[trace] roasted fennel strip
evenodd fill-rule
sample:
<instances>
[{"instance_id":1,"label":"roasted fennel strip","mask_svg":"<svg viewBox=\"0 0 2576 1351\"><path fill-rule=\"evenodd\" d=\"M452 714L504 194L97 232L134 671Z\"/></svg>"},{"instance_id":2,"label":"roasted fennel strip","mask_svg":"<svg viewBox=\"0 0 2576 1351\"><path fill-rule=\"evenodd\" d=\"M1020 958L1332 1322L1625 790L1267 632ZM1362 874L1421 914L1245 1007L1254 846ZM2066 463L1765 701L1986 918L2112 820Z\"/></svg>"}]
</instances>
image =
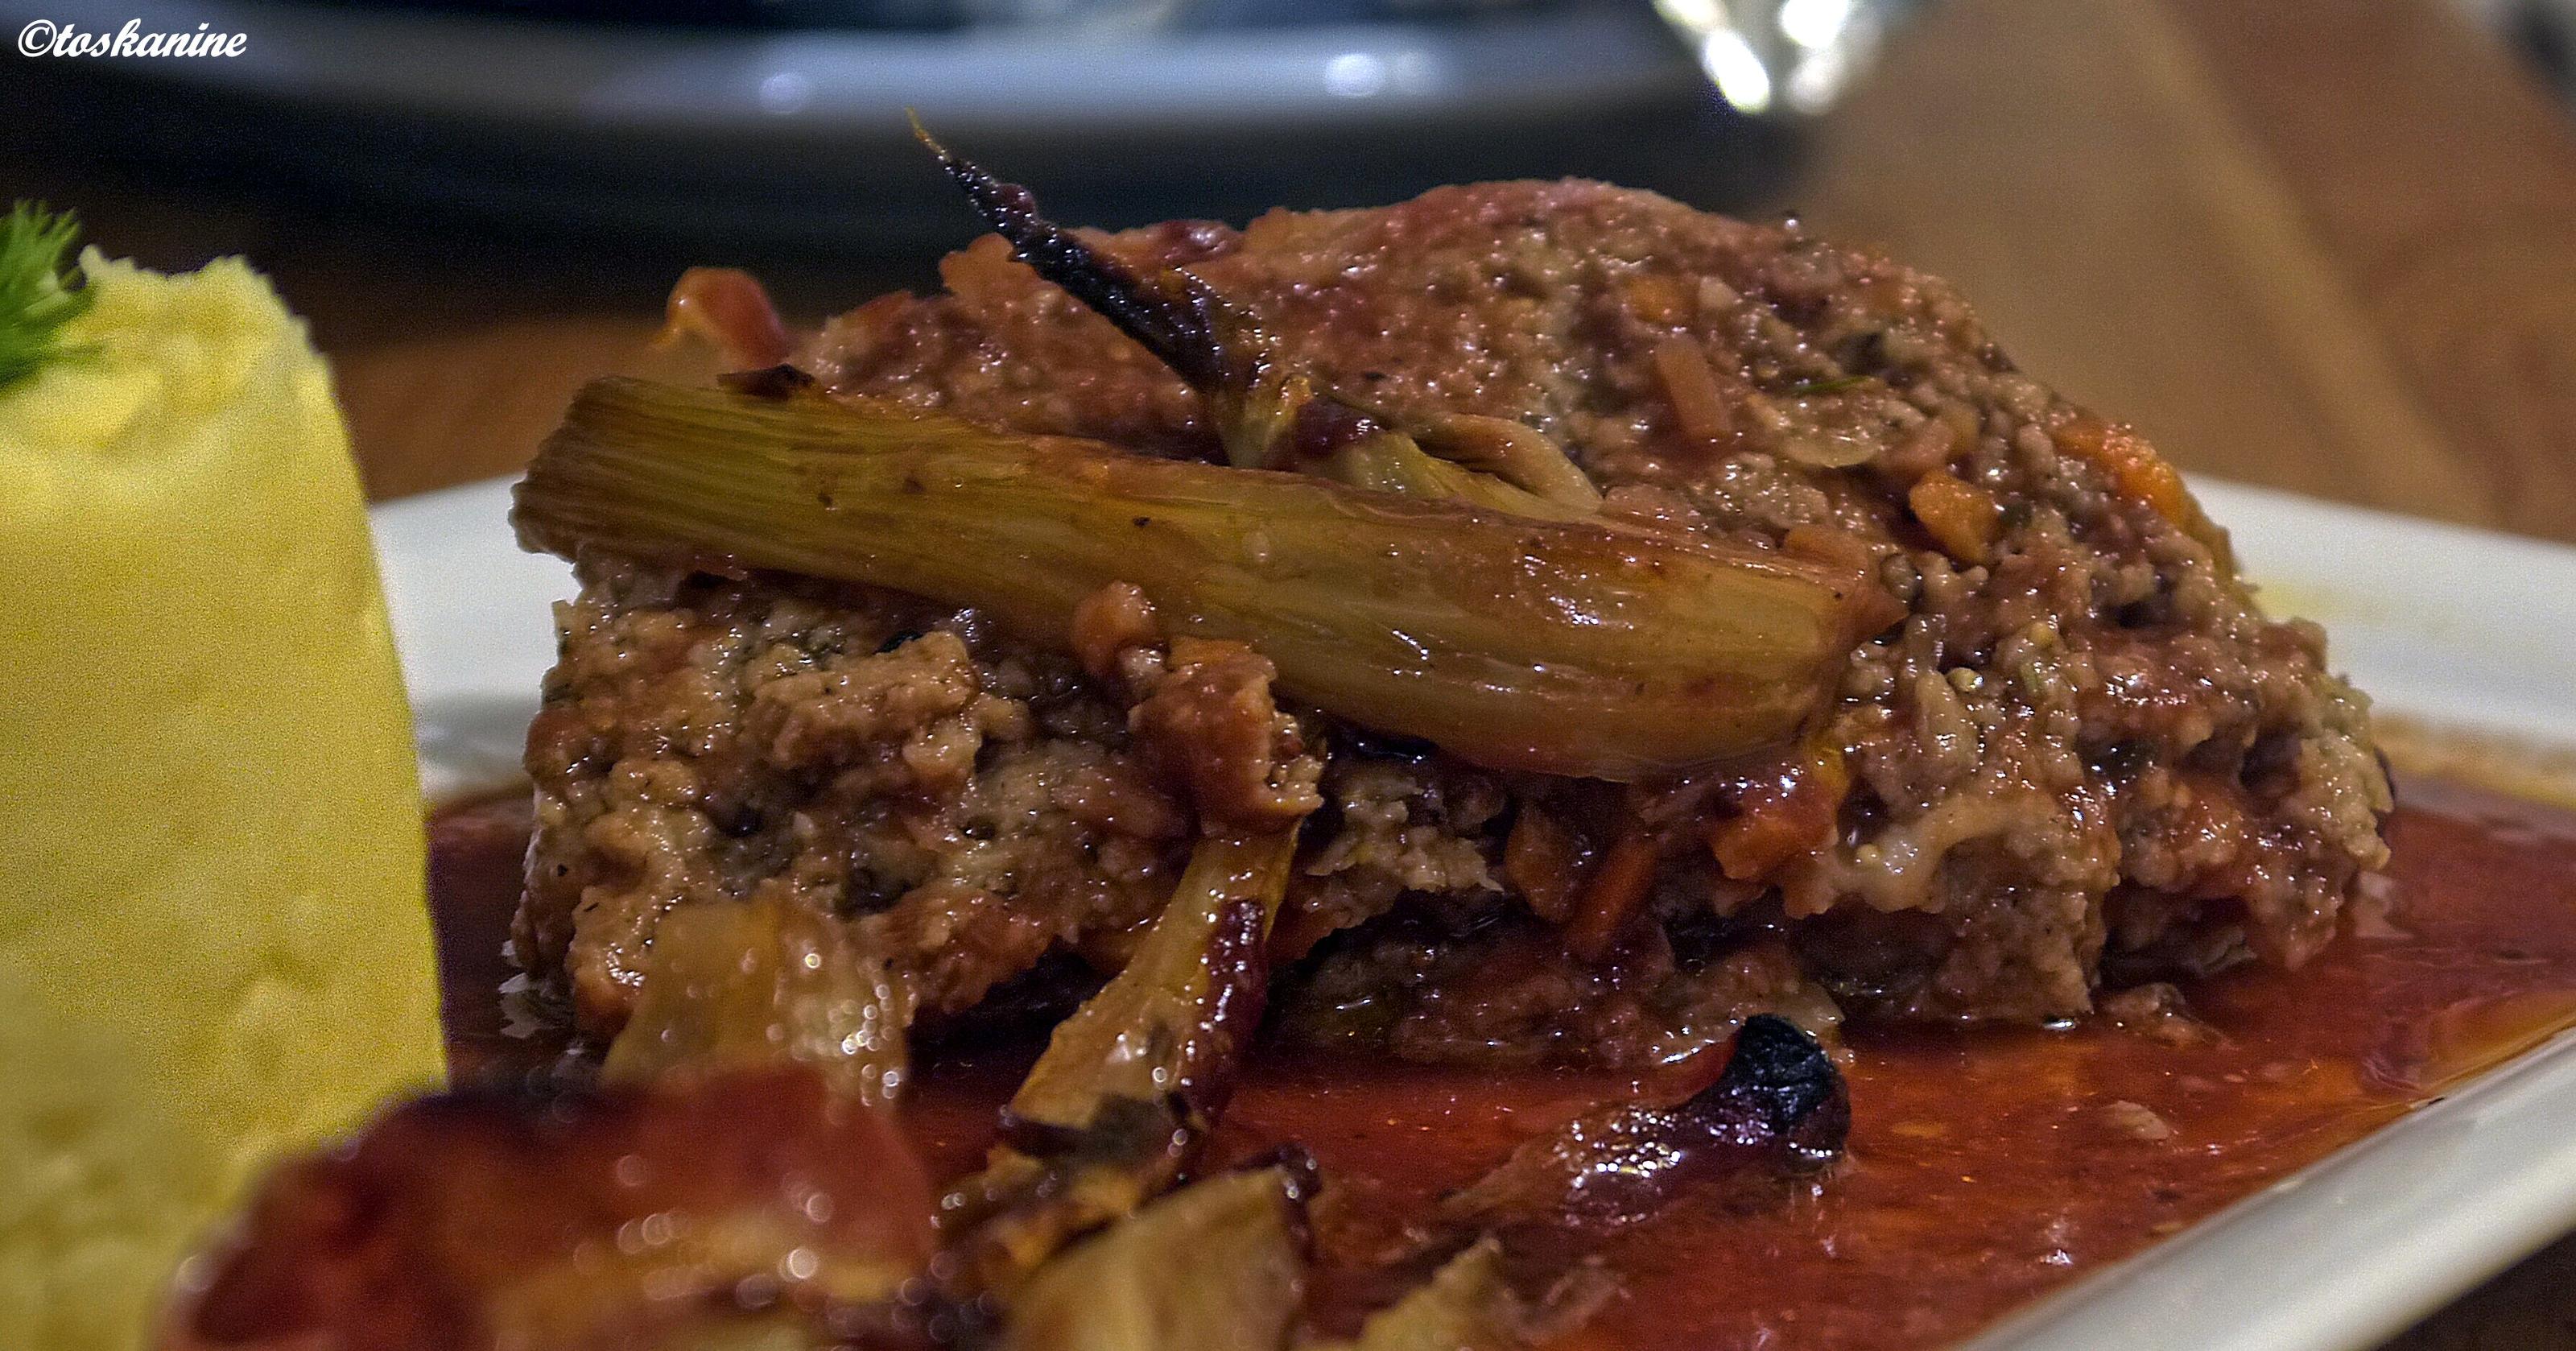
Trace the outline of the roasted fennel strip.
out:
<instances>
[{"instance_id":1,"label":"roasted fennel strip","mask_svg":"<svg viewBox=\"0 0 2576 1351\"><path fill-rule=\"evenodd\" d=\"M953 420L856 411L807 394L780 399L611 378L586 387L519 487L515 519L525 544L570 555L586 546L717 567L774 569L878 585L985 609L1039 639L1062 641L1078 602L1112 581L1135 583L1174 633L1242 640L1277 664L1282 692L1366 727L1420 738L1484 766L1629 782L1679 774L1787 739L1823 702L1843 657L1875 609L1857 576L1777 553L1607 523L1542 521L1349 488L1305 476L1149 459L1080 440L1016 435Z\"/></svg>"},{"instance_id":2,"label":"roasted fennel strip","mask_svg":"<svg viewBox=\"0 0 2576 1351\"><path fill-rule=\"evenodd\" d=\"M1230 1090L1262 1011L1267 984L1266 938L1288 880L1296 838L1293 828L1250 838L1209 837L1199 843L1171 901L1124 970L1058 1028L1005 1112L1003 1139L986 1169L954 1187L940 1208L947 1248L960 1256L959 1278L969 1291L1008 1293L1070 1238L1125 1216L1169 1186L1191 1162Z\"/></svg>"},{"instance_id":3,"label":"roasted fennel strip","mask_svg":"<svg viewBox=\"0 0 2576 1351\"><path fill-rule=\"evenodd\" d=\"M1014 1126L1062 1131L1087 1129L1109 1099L1178 1100L1183 1114L1208 1119L1221 1110L1237 1064L1262 1016L1268 966L1263 946L1288 882L1296 834L1291 830L1246 838L1211 837L1198 843L1170 904L1118 976L1054 1030L1048 1047L1008 1105Z\"/></svg>"}]
</instances>

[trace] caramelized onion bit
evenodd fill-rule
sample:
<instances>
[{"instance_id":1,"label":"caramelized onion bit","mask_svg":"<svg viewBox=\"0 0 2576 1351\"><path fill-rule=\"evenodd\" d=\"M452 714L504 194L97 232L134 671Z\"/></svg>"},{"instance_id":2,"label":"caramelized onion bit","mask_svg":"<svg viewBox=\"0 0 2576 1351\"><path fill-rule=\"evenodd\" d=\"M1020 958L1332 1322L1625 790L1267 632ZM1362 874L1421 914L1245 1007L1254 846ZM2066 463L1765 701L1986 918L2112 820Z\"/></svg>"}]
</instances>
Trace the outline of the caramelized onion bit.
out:
<instances>
[{"instance_id":1,"label":"caramelized onion bit","mask_svg":"<svg viewBox=\"0 0 2576 1351\"><path fill-rule=\"evenodd\" d=\"M666 345L688 336L711 342L738 368L766 368L786 361L792 348L787 330L761 283L748 273L736 268L692 267L683 272L666 299L666 321L655 342Z\"/></svg>"},{"instance_id":2,"label":"caramelized onion bit","mask_svg":"<svg viewBox=\"0 0 2576 1351\"><path fill-rule=\"evenodd\" d=\"M1043 1133L1024 1127L1016 1134L1037 1152L1007 1142L996 1146L986 1167L953 1186L939 1202L939 1223L949 1261L941 1281L949 1296L962 1302L1011 1297L1033 1273L1077 1237L1124 1219L1175 1183L1205 1141L1205 1130L1181 1120L1171 1103L1118 1098L1106 1101L1087 1127L1077 1131Z\"/></svg>"},{"instance_id":3,"label":"caramelized onion bit","mask_svg":"<svg viewBox=\"0 0 2576 1351\"><path fill-rule=\"evenodd\" d=\"M1499 417L1454 413L1438 416L1408 430L1429 453L1520 489L1552 508L1586 515L1599 510L1603 495L1552 437L1522 422Z\"/></svg>"},{"instance_id":4,"label":"caramelized onion bit","mask_svg":"<svg viewBox=\"0 0 2576 1351\"><path fill-rule=\"evenodd\" d=\"M1562 935L1568 951L1588 962L1598 962L1609 954L1623 929L1642 907L1652 886L1661 848L1654 834L1641 828L1621 837L1603 856L1580 893Z\"/></svg>"},{"instance_id":5,"label":"caramelized onion bit","mask_svg":"<svg viewBox=\"0 0 2576 1351\"><path fill-rule=\"evenodd\" d=\"M1596 1232L1642 1221L1685 1190L1740 1181L1759 1183L1818 1171L1840 1155L1849 1128L1849 1102L1843 1079L1817 1041L1785 1019L1761 1014L1746 1021L1731 1058L1715 1084L1681 1103L1667 1107L1635 1105L1599 1109L1521 1147L1500 1166L1440 1208L1443 1221L1460 1229L1512 1233L1528 1229Z\"/></svg>"},{"instance_id":6,"label":"caramelized onion bit","mask_svg":"<svg viewBox=\"0 0 2576 1351\"><path fill-rule=\"evenodd\" d=\"M389 1111L347 1146L287 1162L263 1185L238 1234L213 1258L211 1278L173 1316L165 1349L334 1347L349 1351L443 1351L479 1347L679 1346L816 1329L902 1325L890 1302L932 1254L931 1194L925 1172L890 1123L875 1110L833 1093L809 1069L780 1068L609 1092L471 1089L424 1098Z\"/></svg>"},{"instance_id":7,"label":"caramelized onion bit","mask_svg":"<svg viewBox=\"0 0 2576 1351\"><path fill-rule=\"evenodd\" d=\"M1337 443L1322 455L1258 461L1262 466L1302 472L1367 490L1468 504L1511 515L1548 520L1581 520L1594 514L1598 505L1597 493L1589 502L1568 503L1540 496L1498 476L1478 471L1432 454L1416 438L1393 432L1381 432Z\"/></svg>"},{"instance_id":8,"label":"caramelized onion bit","mask_svg":"<svg viewBox=\"0 0 2576 1351\"><path fill-rule=\"evenodd\" d=\"M1305 1271L1305 1202L1311 1186L1311 1166L1281 1165L1209 1178L1182 1189L1048 1263L1018 1292L1004 1324L1003 1351L1279 1351L1301 1306Z\"/></svg>"},{"instance_id":9,"label":"caramelized onion bit","mask_svg":"<svg viewBox=\"0 0 2576 1351\"><path fill-rule=\"evenodd\" d=\"M1581 837L1537 804L1523 802L1506 840L1503 858L1503 875L1534 913L1553 924L1564 924L1571 918L1590 851Z\"/></svg>"},{"instance_id":10,"label":"caramelized onion bit","mask_svg":"<svg viewBox=\"0 0 2576 1351\"><path fill-rule=\"evenodd\" d=\"M654 930L649 965L634 1014L608 1051L602 1074L612 1081L650 1082L766 1066L785 1059L812 1065L835 1091L869 1104L890 1101L903 1083L907 1065L907 1032L916 1001L911 986L859 940L854 927L808 908L776 900L683 906L665 915Z\"/></svg>"}]
</instances>

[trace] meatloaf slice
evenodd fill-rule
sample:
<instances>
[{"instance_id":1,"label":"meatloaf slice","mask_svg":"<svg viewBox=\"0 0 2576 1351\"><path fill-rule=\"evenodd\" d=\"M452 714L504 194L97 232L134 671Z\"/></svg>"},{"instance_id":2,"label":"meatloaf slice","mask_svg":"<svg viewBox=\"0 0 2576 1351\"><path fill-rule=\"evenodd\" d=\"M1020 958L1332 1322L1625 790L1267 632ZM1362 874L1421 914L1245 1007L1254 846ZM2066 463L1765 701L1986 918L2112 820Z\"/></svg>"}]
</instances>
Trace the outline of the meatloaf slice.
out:
<instances>
[{"instance_id":1,"label":"meatloaf slice","mask_svg":"<svg viewBox=\"0 0 2576 1351\"><path fill-rule=\"evenodd\" d=\"M1244 229L1181 222L1093 239L1140 270L1182 266L1264 324L1285 360L1399 418L1470 412L1527 423L1564 446L1620 516L1871 567L1905 615L1852 652L1832 711L1796 746L1681 783L1623 786L1492 772L1292 708L1325 764L1279 933L1278 1030L1432 1058L1636 1062L1691 1050L1758 1009L1877 1018L2036 1021L2085 1014L2102 984L2259 959L2294 966L2327 940L2358 874L2380 864L2388 794L2361 696L2327 671L2317 628L2265 619L2175 473L2131 432L2071 405L2016 369L1948 286L1870 255L1596 183L1448 187L1389 209L1267 215ZM958 1013L1052 953L1111 970L1165 895L1195 829L1188 797L1131 746L1123 706L1068 657L1023 642L973 612L801 578L707 574L589 554L527 754L540 809L518 949L532 969L564 979L593 1031L623 1021L656 920L670 908L779 893L861 924L922 982L928 1009ZM943 294L882 296L826 324L795 357L835 395L1106 441L1143 455L1221 458L1200 398L1141 348L985 237L943 263Z\"/></svg>"}]
</instances>

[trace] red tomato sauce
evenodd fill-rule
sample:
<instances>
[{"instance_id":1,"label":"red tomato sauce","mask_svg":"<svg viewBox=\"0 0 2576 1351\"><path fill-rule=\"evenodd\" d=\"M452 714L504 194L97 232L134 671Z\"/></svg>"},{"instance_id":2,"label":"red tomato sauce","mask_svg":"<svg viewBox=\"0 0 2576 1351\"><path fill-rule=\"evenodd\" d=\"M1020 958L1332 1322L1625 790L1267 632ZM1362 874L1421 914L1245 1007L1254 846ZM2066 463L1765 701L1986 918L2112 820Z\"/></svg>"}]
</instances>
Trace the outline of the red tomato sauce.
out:
<instances>
[{"instance_id":1,"label":"red tomato sauce","mask_svg":"<svg viewBox=\"0 0 2576 1351\"><path fill-rule=\"evenodd\" d=\"M1851 1029L1846 1038L1854 1124L1848 1157L1816 1192L1753 1215L1687 1204L1610 1239L1602 1256L1619 1279L1612 1300L1559 1350L1718 1351L1789 1346L1855 1351L1944 1345L2080 1274L2143 1248L2576 1023L2576 814L2431 782L2411 781L2392 820L2386 922L2361 923L2301 971L2239 970L2187 988L2188 1007L2216 1036L2183 1045L2099 1022L2058 1030ZM1652 1090L1627 1076L1543 1071L1451 1070L1310 1060L1262 1062L1230 1106L1216 1148L1230 1158L1294 1140L1314 1152L1328 1181L1318 1231L1346 1251L1393 1239L1431 1199L1480 1175L1522 1141L1599 1102ZM462 1073L542 1063L552 1049L503 1032L501 943L517 896L527 826L523 803L495 801L443 812L429 828L452 1051ZM905 1125L937 1173L962 1173L980 1160L997 1106L1027 1061L1026 1051L925 1068L904 1110Z\"/></svg>"}]
</instances>

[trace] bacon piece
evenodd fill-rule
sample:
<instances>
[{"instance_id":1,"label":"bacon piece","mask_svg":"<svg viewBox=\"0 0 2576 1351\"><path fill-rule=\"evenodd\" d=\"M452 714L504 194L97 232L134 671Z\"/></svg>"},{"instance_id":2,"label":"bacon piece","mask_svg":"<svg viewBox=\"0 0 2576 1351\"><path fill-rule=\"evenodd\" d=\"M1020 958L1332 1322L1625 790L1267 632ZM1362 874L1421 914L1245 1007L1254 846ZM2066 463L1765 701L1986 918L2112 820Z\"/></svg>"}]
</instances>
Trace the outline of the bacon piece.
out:
<instances>
[{"instance_id":1,"label":"bacon piece","mask_svg":"<svg viewBox=\"0 0 2576 1351\"><path fill-rule=\"evenodd\" d=\"M264 1351L474 1351L507 1346L582 1351L695 1344L689 1338L740 1325L810 1327L859 1346L920 1345L892 1300L932 1254L932 1194L925 1172L884 1115L832 1093L810 1069L786 1067L634 1090L469 1089L424 1098L391 1110L344 1147L286 1162L264 1185L236 1237L213 1258L210 1278L181 1297L163 1351L260 1348Z\"/></svg>"}]
</instances>

